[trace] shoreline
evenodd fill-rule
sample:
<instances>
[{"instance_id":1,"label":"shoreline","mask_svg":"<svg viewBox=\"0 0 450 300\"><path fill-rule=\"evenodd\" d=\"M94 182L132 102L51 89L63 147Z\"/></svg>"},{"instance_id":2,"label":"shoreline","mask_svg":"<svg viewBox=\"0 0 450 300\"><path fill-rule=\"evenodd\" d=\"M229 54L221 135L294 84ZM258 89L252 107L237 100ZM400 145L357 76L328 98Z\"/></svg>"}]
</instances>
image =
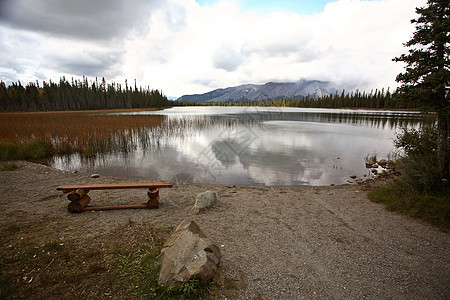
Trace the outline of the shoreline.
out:
<instances>
[{"instance_id":1,"label":"shoreline","mask_svg":"<svg viewBox=\"0 0 450 300\"><path fill-rule=\"evenodd\" d=\"M366 188L354 185L282 187L252 186L232 186L208 184L176 184L172 187L160 191L160 208L152 210L145 209L90 212L71 214L67 211L68 199L55 189L58 185L138 182L143 180L108 177L92 178L86 174L66 172L49 167L28 162L18 161L19 169L12 171L2 171L0 181L0 233L13 225L25 228L34 228L24 235L46 232L38 238L49 241L78 240L87 237L99 237L123 227L132 230L142 224L175 228L184 220L194 220L210 240L219 245L222 253L221 272L240 288L229 299L247 299L256 297L274 299L372 298L445 299L449 297L450 271L449 267L450 240L447 234L423 222L386 211L382 205L370 202L367 198ZM90 191L92 206L106 205L139 204L146 196L142 190L119 190L115 191ZM218 202L205 213L197 215L189 214L197 193L212 190L218 192Z\"/></svg>"},{"instance_id":2,"label":"shoreline","mask_svg":"<svg viewBox=\"0 0 450 300\"><path fill-rule=\"evenodd\" d=\"M10 111L0 112L0 114L81 114L86 113L88 114L95 113L125 112L154 111L168 109L176 107L188 107L190 106L167 106L169 107L154 108L126 108L108 109L86 110L74 110L52 111ZM268 106L271 108L287 108L310 109L345 110L358 110L391 111L419 112L422 110L418 109L412 109L390 108L368 108L360 107L362 108L350 107L329 108L321 107L306 107L284 106ZM200 106L205 107L219 107L216 105L192 105L191 107L196 107ZM225 107L241 107L243 106L232 105L230 106L222 106ZM250 107L260 107L267 108L267 106L256 106L247 106ZM432 114L435 114L435 112L428 112Z\"/></svg>"},{"instance_id":3,"label":"shoreline","mask_svg":"<svg viewBox=\"0 0 450 300\"><path fill-rule=\"evenodd\" d=\"M111 112L124 112L145 111L154 111L166 109L170 108L172 107L164 107L162 108L143 108L115 109L111 109L89 110L75 110L53 111L18 111L4 112L0 112L0 114L54 114L85 114L83 113L90 114L102 113Z\"/></svg>"}]
</instances>

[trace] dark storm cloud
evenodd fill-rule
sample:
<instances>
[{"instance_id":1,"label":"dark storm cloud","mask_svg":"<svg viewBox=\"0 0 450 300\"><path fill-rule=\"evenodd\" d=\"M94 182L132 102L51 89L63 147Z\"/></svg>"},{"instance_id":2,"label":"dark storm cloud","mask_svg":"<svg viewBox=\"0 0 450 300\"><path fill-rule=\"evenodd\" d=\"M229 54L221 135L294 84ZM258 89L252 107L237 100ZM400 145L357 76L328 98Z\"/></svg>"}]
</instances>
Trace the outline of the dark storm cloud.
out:
<instances>
[{"instance_id":1,"label":"dark storm cloud","mask_svg":"<svg viewBox=\"0 0 450 300\"><path fill-rule=\"evenodd\" d=\"M115 52L111 51L106 52L98 51L84 51L67 57L63 56L57 57L53 56L44 58L51 67L60 71L61 72L81 76L83 75L88 76L102 76L113 77L117 75L120 75L117 66L122 60L123 53L118 51Z\"/></svg>"},{"instance_id":2,"label":"dark storm cloud","mask_svg":"<svg viewBox=\"0 0 450 300\"><path fill-rule=\"evenodd\" d=\"M121 0L74 0L70 1L54 0L0 0L0 22L14 28L43 32L53 35L82 39L92 40L94 39L107 40L116 37L122 37L132 30L146 25L151 16L152 11L164 5L165 0L135 0L130 2Z\"/></svg>"}]
</instances>

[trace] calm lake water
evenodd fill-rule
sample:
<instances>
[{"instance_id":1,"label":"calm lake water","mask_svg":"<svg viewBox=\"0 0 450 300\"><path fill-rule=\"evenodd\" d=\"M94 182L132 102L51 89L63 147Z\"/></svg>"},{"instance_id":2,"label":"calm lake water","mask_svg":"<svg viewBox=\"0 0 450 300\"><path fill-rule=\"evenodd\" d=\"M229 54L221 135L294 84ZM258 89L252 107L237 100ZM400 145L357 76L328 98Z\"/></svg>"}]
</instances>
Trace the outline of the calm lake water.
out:
<instances>
[{"instance_id":1,"label":"calm lake water","mask_svg":"<svg viewBox=\"0 0 450 300\"><path fill-rule=\"evenodd\" d=\"M177 107L160 111L116 113L118 117L122 115L146 115L150 118L156 115L163 115L169 127L134 134L131 150L98 156L93 159L86 160L78 155L53 158L52 166L60 169L72 171L76 170L85 173L98 173L102 175L143 179L150 181L163 181L250 185L291 185L295 186L308 185L346 184L351 174L363 179L370 178L370 170L365 168L364 157L371 153L377 153L378 158L386 158L393 149L393 139L402 126L418 126L424 117L414 112L352 110L245 107Z\"/></svg>"}]
</instances>

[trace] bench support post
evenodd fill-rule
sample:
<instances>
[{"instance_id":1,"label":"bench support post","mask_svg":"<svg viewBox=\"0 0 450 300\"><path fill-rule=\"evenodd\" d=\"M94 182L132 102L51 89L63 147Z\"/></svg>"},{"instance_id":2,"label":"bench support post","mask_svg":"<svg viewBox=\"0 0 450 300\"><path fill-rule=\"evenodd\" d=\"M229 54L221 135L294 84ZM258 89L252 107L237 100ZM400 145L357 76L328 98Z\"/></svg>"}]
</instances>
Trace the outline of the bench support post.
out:
<instances>
[{"instance_id":1,"label":"bench support post","mask_svg":"<svg viewBox=\"0 0 450 300\"><path fill-rule=\"evenodd\" d=\"M147 194L149 198L147 205L148 208L159 208L159 189L157 188L150 188Z\"/></svg>"}]
</instances>

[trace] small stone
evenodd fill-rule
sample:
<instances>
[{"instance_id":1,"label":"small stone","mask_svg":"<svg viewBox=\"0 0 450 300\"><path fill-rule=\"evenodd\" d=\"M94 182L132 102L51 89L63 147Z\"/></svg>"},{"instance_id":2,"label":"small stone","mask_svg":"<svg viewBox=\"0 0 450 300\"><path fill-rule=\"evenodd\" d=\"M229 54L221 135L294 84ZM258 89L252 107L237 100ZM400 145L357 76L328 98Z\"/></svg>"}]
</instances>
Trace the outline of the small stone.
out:
<instances>
[{"instance_id":1,"label":"small stone","mask_svg":"<svg viewBox=\"0 0 450 300\"><path fill-rule=\"evenodd\" d=\"M213 205L217 200L217 193L213 191L207 191L197 195L195 203L191 211L192 214L198 214L203 211L204 211Z\"/></svg>"},{"instance_id":2,"label":"small stone","mask_svg":"<svg viewBox=\"0 0 450 300\"><path fill-rule=\"evenodd\" d=\"M358 176L354 175L349 176L350 178L354 179Z\"/></svg>"},{"instance_id":3,"label":"small stone","mask_svg":"<svg viewBox=\"0 0 450 300\"><path fill-rule=\"evenodd\" d=\"M91 178L98 178L101 176L98 174L93 174L92 173Z\"/></svg>"},{"instance_id":4,"label":"small stone","mask_svg":"<svg viewBox=\"0 0 450 300\"><path fill-rule=\"evenodd\" d=\"M372 169L371 171L372 173L377 174L378 173L377 169Z\"/></svg>"},{"instance_id":5,"label":"small stone","mask_svg":"<svg viewBox=\"0 0 450 300\"><path fill-rule=\"evenodd\" d=\"M372 164L372 168L377 168L378 166L378 164L374 163L376 164Z\"/></svg>"},{"instance_id":6,"label":"small stone","mask_svg":"<svg viewBox=\"0 0 450 300\"><path fill-rule=\"evenodd\" d=\"M330 186L334 186L336 185L332 183L331 185L330 183Z\"/></svg>"},{"instance_id":7,"label":"small stone","mask_svg":"<svg viewBox=\"0 0 450 300\"><path fill-rule=\"evenodd\" d=\"M384 168L385 166L386 168L387 162L388 164L387 160L383 159L382 158L379 162L378 160L378 164L382 167Z\"/></svg>"}]
</instances>

